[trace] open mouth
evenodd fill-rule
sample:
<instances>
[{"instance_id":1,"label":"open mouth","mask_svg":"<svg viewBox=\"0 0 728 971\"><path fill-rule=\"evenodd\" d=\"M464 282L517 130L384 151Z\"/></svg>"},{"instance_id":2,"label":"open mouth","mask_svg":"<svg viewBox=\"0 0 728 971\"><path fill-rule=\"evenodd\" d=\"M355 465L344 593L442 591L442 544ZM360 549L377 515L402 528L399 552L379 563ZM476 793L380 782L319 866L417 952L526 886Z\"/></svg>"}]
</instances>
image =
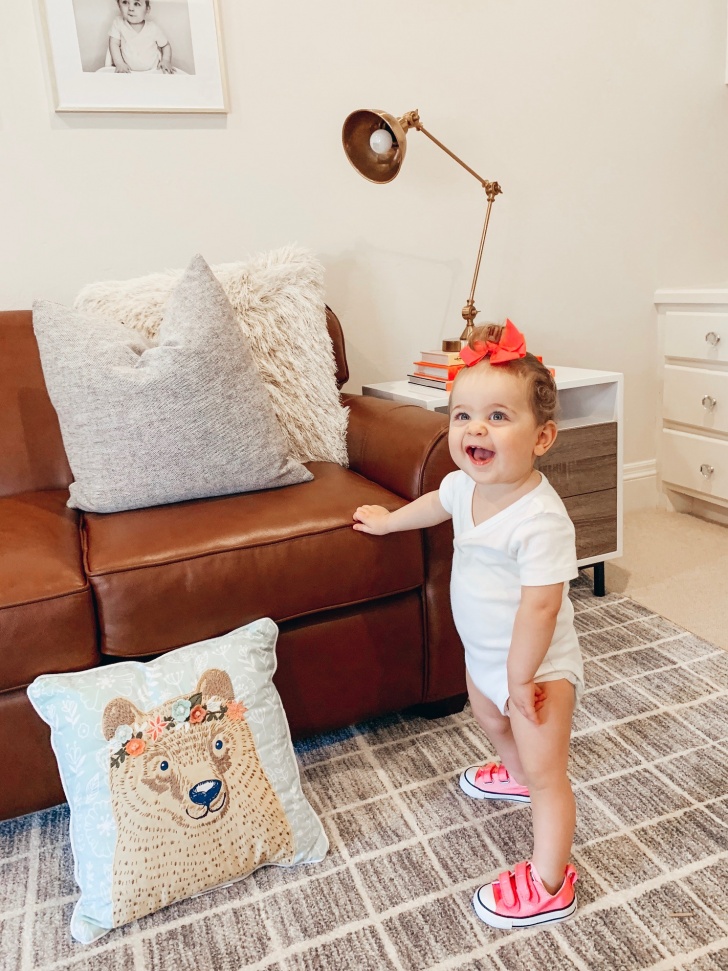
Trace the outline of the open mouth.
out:
<instances>
[{"instance_id":1,"label":"open mouth","mask_svg":"<svg viewBox=\"0 0 728 971\"><path fill-rule=\"evenodd\" d=\"M473 464L481 466L488 464L493 458L496 452L481 447L471 446L467 446L466 451Z\"/></svg>"}]
</instances>

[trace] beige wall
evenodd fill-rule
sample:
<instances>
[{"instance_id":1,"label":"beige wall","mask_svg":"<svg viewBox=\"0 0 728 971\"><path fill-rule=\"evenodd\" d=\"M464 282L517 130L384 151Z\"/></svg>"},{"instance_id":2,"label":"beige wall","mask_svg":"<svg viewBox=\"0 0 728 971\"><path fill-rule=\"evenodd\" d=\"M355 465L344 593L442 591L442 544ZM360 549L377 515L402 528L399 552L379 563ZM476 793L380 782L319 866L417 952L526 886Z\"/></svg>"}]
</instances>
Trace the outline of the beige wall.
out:
<instances>
[{"instance_id":1,"label":"beige wall","mask_svg":"<svg viewBox=\"0 0 728 971\"><path fill-rule=\"evenodd\" d=\"M417 106L425 125L485 177L499 179L505 192L495 205L476 302L483 318L511 317L526 332L531 348L556 363L626 372L626 463L654 457L655 288L724 284L728 281L728 90L725 84L726 0L391 0L252 3L220 0L231 104L229 116L55 115L36 0L14 5L12 26L0 33L0 185L2 189L0 308L27 307L36 296L68 302L84 282L182 265L198 250L211 262L232 260L294 240L315 250L326 264L328 298L345 326L354 391L364 382L400 378L418 351L458 332L480 233L484 201L479 185L420 134L410 133L406 164L400 177L386 188L369 185L351 169L340 148L340 124L354 107L375 106L400 114Z\"/></svg>"}]
</instances>

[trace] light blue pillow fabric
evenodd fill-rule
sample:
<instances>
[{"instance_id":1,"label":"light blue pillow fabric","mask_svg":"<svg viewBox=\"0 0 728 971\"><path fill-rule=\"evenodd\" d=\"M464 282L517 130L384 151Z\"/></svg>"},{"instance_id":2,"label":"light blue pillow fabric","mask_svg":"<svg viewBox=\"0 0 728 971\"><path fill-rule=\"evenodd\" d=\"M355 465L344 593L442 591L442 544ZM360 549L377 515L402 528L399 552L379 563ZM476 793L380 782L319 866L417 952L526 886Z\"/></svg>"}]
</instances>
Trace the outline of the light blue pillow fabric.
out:
<instances>
[{"instance_id":1,"label":"light blue pillow fabric","mask_svg":"<svg viewBox=\"0 0 728 971\"><path fill-rule=\"evenodd\" d=\"M75 863L75 877L81 891L71 922L72 937L87 944L114 928L183 898L241 878L264 864L292 865L323 860L329 845L322 826L301 790L299 773L283 708L273 682L277 627L268 617L222 636L177 649L151 662L122 662L83 672L39 676L27 690L32 704L51 729L51 739L71 812L70 835Z\"/></svg>"}]
</instances>

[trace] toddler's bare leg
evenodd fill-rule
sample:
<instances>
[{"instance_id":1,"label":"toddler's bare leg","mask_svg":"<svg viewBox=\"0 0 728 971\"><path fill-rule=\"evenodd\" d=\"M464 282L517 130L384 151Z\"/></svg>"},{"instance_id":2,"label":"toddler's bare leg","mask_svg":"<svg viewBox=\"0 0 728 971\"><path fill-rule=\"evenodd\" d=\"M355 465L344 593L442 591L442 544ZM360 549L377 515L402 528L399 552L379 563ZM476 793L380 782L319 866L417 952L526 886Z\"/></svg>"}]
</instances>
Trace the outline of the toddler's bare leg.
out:
<instances>
[{"instance_id":1,"label":"toddler's bare leg","mask_svg":"<svg viewBox=\"0 0 728 971\"><path fill-rule=\"evenodd\" d=\"M495 749L500 760L504 765L515 782L521 785L526 785L525 776L511 725L511 719L507 716L503 715L492 701L480 692L466 672L467 688L473 714L477 722L491 742Z\"/></svg>"},{"instance_id":2,"label":"toddler's bare leg","mask_svg":"<svg viewBox=\"0 0 728 971\"><path fill-rule=\"evenodd\" d=\"M528 787L532 806L534 841L532 862L548 891L554 894L563 883L565 869L570 857L575 826L575 800L567 774L570 735L575 696L574 687L568 680L562 680L541 683L546 696L537 723L530 722L514 707L510 709L511 725L525 775L522 781Z\"/></svg>"}]
</instances>

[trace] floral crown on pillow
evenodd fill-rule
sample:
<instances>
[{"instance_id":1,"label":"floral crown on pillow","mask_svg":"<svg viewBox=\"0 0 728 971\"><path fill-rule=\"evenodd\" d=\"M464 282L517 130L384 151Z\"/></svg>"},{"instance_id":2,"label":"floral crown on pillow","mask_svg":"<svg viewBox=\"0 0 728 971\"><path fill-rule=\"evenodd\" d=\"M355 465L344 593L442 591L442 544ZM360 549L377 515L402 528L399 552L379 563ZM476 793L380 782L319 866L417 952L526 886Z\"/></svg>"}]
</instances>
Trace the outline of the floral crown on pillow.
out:
<instances>
[{"instance_id":1,"label":"floral crown on pillow","mask_svg":"<svg viewBox=\"0 0 728 971\"><path fill-rule=\"evenodd\" d=\"M179 731L204 722L219 721L226 717L235 722L242 719L247 710L242 702L234 700L224 700L214 697L202 704L202 694L198 692L186 698L180 698L172 703L168 714L164 716L159 714L140 725L123 724L118 726L110 744L111 768L118 768L125 760L127 756L134 757L141 755L146 749L147 743L145 735L154 743L169 730Z\"/></svg>"}]
</instances>

